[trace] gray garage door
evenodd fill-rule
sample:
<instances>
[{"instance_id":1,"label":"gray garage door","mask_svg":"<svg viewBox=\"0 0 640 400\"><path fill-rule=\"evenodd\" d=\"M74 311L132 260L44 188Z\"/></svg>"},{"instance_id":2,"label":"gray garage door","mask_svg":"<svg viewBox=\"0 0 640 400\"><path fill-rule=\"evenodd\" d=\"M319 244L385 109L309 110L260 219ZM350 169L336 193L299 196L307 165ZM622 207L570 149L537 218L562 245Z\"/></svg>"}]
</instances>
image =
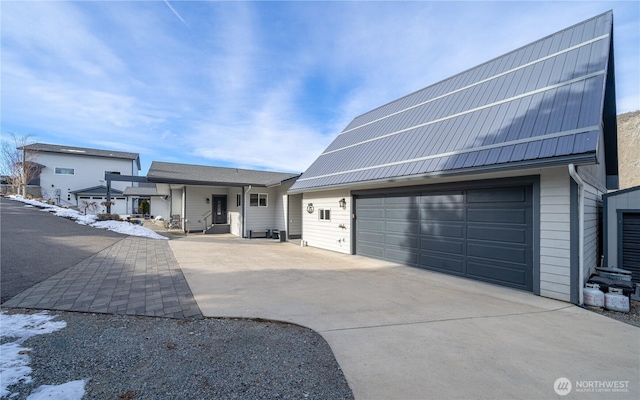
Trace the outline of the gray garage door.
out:
<instances>
[{"instance_id":1,"label":"gray garage door","mask_svg":"<svg viewBox=\"0 0 640 400\"><path fill-rule=\"evenodd\" d=\"M620 264L622 268L632 271L632 280L635 282L640 283L640 213L633 213L625 212L622 216L622 229L621 254L622 261Z\"/></svg>"},{"instance_id":2,"label":"gray garage door","mask_svg":"<svg viewBox=\"0 0 640 400\"><path fill-rule=\"evenodd\" d=\"M532 186L519 186L513 187L391 195L364 196L356 197L356 253L362 255L490 282L531 291L533 284L533 227Z\"/></svg>"}]
</instances>

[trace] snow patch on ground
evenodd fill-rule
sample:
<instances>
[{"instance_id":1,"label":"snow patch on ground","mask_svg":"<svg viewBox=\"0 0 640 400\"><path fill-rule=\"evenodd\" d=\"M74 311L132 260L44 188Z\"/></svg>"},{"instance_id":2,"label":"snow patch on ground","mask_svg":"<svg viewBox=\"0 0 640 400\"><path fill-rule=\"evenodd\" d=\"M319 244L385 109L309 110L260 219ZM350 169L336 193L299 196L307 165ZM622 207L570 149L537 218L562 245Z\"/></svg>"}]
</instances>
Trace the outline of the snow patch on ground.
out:
<instances>
[{"instance_id":1,"label":"snow patch on ground","mask_svg":"<svg viewBox=\"0 0 640 400\"><path fill-rule=\"evenodd\" d=\"M27 400L45 400L49 399L64 400L71 400L82 399L85 392L85 380L77 380L58 385L43 385L34 390L27 398Z\"/></svg>"},{"instance_id":2,"label":"snow patch on ground","mask_svg":"<svg viewBox=\"0 0 640 400\"><path fill-rule=\"evenodd\" d=\"M57 316L42 312L34 314L18 314L8 315L3 309L0 313L0 339L15 339L14 341L3 343L0 347L0 397L12 396L7 387L20 383L28 383L32 381L31 375L32 369L29 365L30 361L29 353L33 350L22 346L24 341L35 335L51 333L66 327L66 321L53 321ZM84 386L85 382L81 380L55 386L45 385L39 387L27 398L37 400L51 398L59 399L80 400L84 394Z\"/></svg>"},{"instance_id":3,"label":"snow patch on ground","mask_svg":"<svg viewBox=\"0 0 640 400\"><path fill-rule=\"evenodd\" d=\"M158 234L152 230L139 225L135 225L124 221L97 221L96 215L84 215L75 210L63 208L56 206L24 198L21 196L12 195L7 197L13 200L22 202L28 204L24 207L31 206L42 208L42 211L50 212L57 216L67 218L73 220L77 223L83 225L87 225L95 228L104 229L127 235L145 237L155 239L168 240L168 238Z\"/></svg>"}]
</instances>

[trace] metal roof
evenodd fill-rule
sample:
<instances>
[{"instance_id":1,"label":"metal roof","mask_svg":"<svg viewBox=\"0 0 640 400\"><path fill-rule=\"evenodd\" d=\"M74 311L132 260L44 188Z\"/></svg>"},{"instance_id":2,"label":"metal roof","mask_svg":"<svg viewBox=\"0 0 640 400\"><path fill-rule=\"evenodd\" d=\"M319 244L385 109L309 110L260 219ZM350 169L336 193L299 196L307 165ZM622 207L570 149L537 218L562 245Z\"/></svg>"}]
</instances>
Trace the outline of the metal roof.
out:
<instances>
[{"instance_id":1,"label":"metal roof","mask_svg":"<svg viewBox=\"0 0 640 400\"><path fill-rule=\"evenodd\" d=\"M126 196L140 196L144 197L157 196L164 196L158 194L156 184L149 184L142 186L142 185L135 187L126 187L123 194Z\"/></svg>"},{"instance_id":2,"label":"metal roof","mask_svg":"<svg viewBox=\"0 0 640 400\"><path fill-rule=\"evenodd\" d=\"M123 159L136 161L138 169L140 169L140 159L138 153L125 152L108 150L69 146L39 143L34 143L18 148L29 150L36 152L41 152L65 154L84 156L102 157L111 158Z\"/></svg>"},{"instance_id":3,"label":"metal roof","mask_svg":"<svg viewBox=\"0 0 640 400\"><path fill-rule=\"evenodd\" d=\"M76 190L69 192L77 195L90 196L98 196L107 197L107 186L96 186L93 187ZM120 195L124 193L117 189L111 188L111 195Z\"/></svg>"},{"instance_id":4,"label":"metal roof","mask_svg":"<svg viewBox=\"0 0 640 400\"><path fill-rule=\"evenodd\" d=\"M161 162L153 161L147 175L147 181L161 183L177 183L199 185L224 186L272 186L277 185L286 180L298 177L298 174L252 170L233 168L217 167L197 165L183 164Z\"/></svg>"},{"instance_id":5,"label":"metal roof","mask_svg":"<svg viewBox=\"0 0 640 400\"><path fill-rule=\"evenodd\" d=\"M290 191L295 192L374 181L381 181L406 177L450 173L466 173L499 168L513 168L524 165L566 162L594 162L602 129L603 110L612 38L613 14L609 11L382 106L355 118L293 185Z\"/></svg>"}]
</instances>

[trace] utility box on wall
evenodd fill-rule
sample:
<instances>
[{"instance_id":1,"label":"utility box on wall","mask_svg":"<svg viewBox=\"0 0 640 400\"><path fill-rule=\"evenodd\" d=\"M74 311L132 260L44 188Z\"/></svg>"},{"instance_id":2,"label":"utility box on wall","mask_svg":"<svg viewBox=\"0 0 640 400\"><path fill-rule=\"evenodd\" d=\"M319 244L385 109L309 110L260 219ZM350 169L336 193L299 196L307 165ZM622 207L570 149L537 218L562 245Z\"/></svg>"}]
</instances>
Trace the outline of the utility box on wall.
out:
<instances>
[{"instance_id":1,"label":"utility box on wall","mask_svg":"<svg viewBox=\"0 0 640 400\"><path fill-rule=\"evenodd\" d=\"M621 268L632 272L632 281L640 284L640 186L609 193L603 195L604 221L604 254L606 266Z\"/></svg>"}]
</instances>

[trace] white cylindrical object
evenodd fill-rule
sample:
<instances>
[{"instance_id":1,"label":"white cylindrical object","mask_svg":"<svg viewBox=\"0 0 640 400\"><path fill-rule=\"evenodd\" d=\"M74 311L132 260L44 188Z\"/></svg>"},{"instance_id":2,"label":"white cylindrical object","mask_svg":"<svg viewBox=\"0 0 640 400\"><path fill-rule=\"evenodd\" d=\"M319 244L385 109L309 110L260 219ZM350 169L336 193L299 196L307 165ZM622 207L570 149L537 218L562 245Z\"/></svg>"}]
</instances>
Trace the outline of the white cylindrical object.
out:
<instances>
[{"instance_id":1,"label":"white cylindrical object","mask_svg":"<svg viewBox=\"0 0 640 400\"><path fill-rule=\"evenodd\" d=\"M599 284L594 284L586 283L583 291L584 299L584 304L588 306L601 307L605 307L605 295L599 288Z\"/></svg>"},{"instance_id":2,"label":"white cylindrical object","mask_svg":"<svg viewBox=\"0 0 640 400\"><path fill-rule=\"evenodd\" d=\"M609 288L609 293L605 293L605 308L608 310L623 312L630 312L630 307L629 298L623 294L622 289L613 288Z\"/></svg>"}]
</instances>

